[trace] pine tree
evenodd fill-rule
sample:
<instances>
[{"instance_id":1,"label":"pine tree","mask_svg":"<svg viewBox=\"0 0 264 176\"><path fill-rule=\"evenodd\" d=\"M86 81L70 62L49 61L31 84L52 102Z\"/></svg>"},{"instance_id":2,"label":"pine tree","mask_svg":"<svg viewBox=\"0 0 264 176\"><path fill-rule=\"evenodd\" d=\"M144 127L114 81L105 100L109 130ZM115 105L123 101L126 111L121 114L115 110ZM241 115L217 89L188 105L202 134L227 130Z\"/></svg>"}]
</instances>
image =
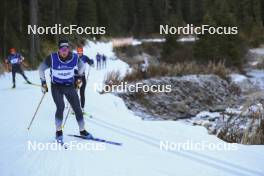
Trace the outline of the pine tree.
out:
<instances>
[{"instance_id":1,"label":"pine tree","mask_svg":"<svg viewBox=\"0 0 264 176\"><path fill-rule=\"evenodd\" d=\"M112 35L120 35L120 36L124 35L124 31L123 28L127 19L125 15L125 11L124 7L123 0L114 0L116 1L111 1L108 5L108 11L109 15L107 16L108 18L109 23L109 27L108 29Z\"/></svg>"},{"instance_id":2,"label":"pine tree","mask_svg":"<svg viewBox=\"0 0 264 176\"><path fill-rule=\"evenodd\" d=\"M82 27L89 26L96 26L97 24L97 9L95 0L78 0L77 10L76 15L76 21L77 21L79 26L84 26Z\"/></svg>"},{"instance_id":3,"label":"pine tree","mask_svg":"<svg viewBox=\"0 0 264 176\"><path fill-rule=\"evenodd\" d=\"M77 24L81 26L106 26L108 36L139 36L147 37L157 33L159 29L159 24L168 24L172 26L180 26L190 22L197 25L204 23L219 26L239 26L239 35L231 36L206 35L200 36L200 40L195 45L195 52L197 57L206 59L212 58L215 60L226 59L228 64L232 64L240 62L238 58L243 56L242 49L242 39L247 41L252 46L257 46L264 41L264 0L160 0L117 0L113 1L107 0L69 0L65 1L59 0L47 0L43 1L35 0L2 0L0 8L0 56L6 57L9 47L17 47L27 58L30 54L35 63L35 57L41 58L40 56L43 52L47 43L53 45L60 37L66 37L74 42L76 42L84 36L70 35L65 36L53 35L37 36L32 40L27 33L27 24L36 23L42 26L52 26L55 24L61 24L65 26L72 24ZM177 48L176 39L171 36L167 36L167 41L163 47L164 53L174 52ZM36 7L30 7L34 3L38 2ZM12 6L12 10L7 9Z\"/></svg>"},{"instance_id":4,"label":"pine tree","mask_svg":"<svg viewBox=\"0 0 264 176\"><path fill-rule=\"evenodd\" d=\"M208 62L209 59L215 62L224 61L229 65L241 67L243 61L243 57L245 53L244 43L242 39L239 35L220 35L216 34L212 35L208 33L207 34L199 36L199 40L195 44L194 51L196 56L200 62ZM235 26L235 17L230 11L227 0L216 0L209 6L212 7L208 9L205 17L203 23L206 24L217 27L220 26ZM212 1L208 0L208 4L210 2Z\"/></svg>"},{"instance_id":5,"label":"pine tree","mask_svg":"<svg viewBox=\"0 0 264 176\"><path fill-rule=\"evenodd\" d=\"M204 14L203 4L203 0L191 0L190 5L191 6L190 9L191 7L190 13L191 11L190 23L194 24L195 25L200 25L202 22Z\"/></svg>"},{"instance_id":6,"label":"pine tree","mask_svg":"<svg viewBox=\"0 0 264 176\"><path fill-rule=\"evenodd\" d=\"M109 22L108 15L111 15L109 14L108 5L108 1L106 0L99 0L101 1L96 1L97 13L97 21L98 21L97 25L100 26L105 26L108 30L109 26Z\"/></svg>"},{"instance_id":7,"label":"pine tree","mask_svg":"<svg viewBox=\"0 0 264 176\"><path fill-rule=\"evenodd\" d=\"M178 36L172 35L167 35L166 38L166 42L161 46L163 46L162 49L161 58L162 56L161 60L168 63L174 63L176 62L178 58L176 58L173 56L176 51L177 53L177 49L179 49L179 45L180 46L178 42L177 41Z\"/></svg>"},{"instance_id":8,"label":"pine tree","mask_svg":"<svg viewBox=\"0 0 264 176\"><path fill-rule=\"evenodd\" d=\"M183 14L181 9L182 3L182 1L180 0L169 0L169 11L168 24L173 25L178 25L182 23L183 21Z\"/></svg>"},{"instance_id":9,"label":"pine tree","mask_svg":"<svg viewBox=\"0 0 264 176\"><path fill-rule=\"evenodd\" d=\"M77 7L77 0L70 0L64 1L60 0L60 11L59 15L60 23L63 25L67 26L71 24L74 24L75 19L76 15Z\"/></svg>"},{"instance_id":10,"label":"pine tree","mask_svg":"<svg viewBox=\"0 0 264 176\"><path fill-rule=\"evenodd\" d=\"M136 17L136 13L135 0L123 0L124 4L124 9L126 9L125 12L126 20L124 20L124 24L123 28L125 35L130 36L132 35L135 30L137 21Z\"/></svg>"},{"instance_id":11,"label":"pine tree","mask_svg":"<svg viewBox=\"0 0 264 176\"><path fill-rule=\"evenodd\" d=\"M151 9L152 9L152 5L153 5L151 0L136 0L136 9L137 9L136 13L137 23L136 30L137 34L142 35L147 35L153 33L154 29L153 25L154 23L153 13Z\"/></svg>"},{"instance_id":12,"label":"pine tree","mask_svg":"<svg viewBox=\"0 0 264 176\"><path fill-rule=\"evenodd\" d=\"M264 0L260 0L260 4L261 8L260 6L261 10L261 13L262 25L264 28Z\"/></svg>"},{"instance_id":13,"label":"pine tree","mask_svg":"<svg viewBox=\"0 0 264 176\"><path fill-rule=\"evenodd\" d=\"M167 22L169 10L169 0L153 0L153 6L152 10L153 18L154 22L153 20L153 25L155 32L159 33L158 32L159 26L163 24L163 25L167 24L168 20Z\"/></svg>"}]
</instances>

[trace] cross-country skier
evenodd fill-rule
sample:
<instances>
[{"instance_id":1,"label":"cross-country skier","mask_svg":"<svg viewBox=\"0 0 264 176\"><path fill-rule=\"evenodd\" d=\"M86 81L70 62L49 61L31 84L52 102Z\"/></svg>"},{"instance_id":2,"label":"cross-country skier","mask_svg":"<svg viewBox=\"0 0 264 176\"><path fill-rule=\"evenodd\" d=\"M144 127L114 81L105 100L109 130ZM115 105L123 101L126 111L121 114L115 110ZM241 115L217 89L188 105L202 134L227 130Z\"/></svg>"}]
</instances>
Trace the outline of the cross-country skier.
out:
<instances>
[{"instance_id":1,"label":"cross-country skier","mask_svg":"<svg viewBox=\"0 0 264 176\"><path fill-rule=\"evenodd\" d=\"M46 69L50 68L51 84L51 90L52 96L57 108L55 116L56 134L56 140L60 143L63 139L62 125L63 119L63 114L65 106L64 101L64 95L72 107L75 114L77 122L79 127L80 135L90 138L93 136L85 130L85 124L82 112L80 105L79 98L74 86L74 75L76 71L80 74L83 74L84 70L84 63L78 59L78 55L70 51L69 44L68 40L63 39L58 42L59 51L53 53L47 57L44 61L39 67L39 72L42 85L42 89L43 93L48 92L48 88L46 83L45 72Z\"/></svg>"},{"instance_id":2,"label":"cross-country skier","mask_svg":"<svg viewBox=\"0 0 264 176\"><path fill-rule=\"evenodd\" d=\"M10 54L5 61L7 65L10 64L11 66L12 75L13 87L11 88L15 88L16 86L16 82L15 78L16 74L17 73L21 74L28 84L32 84L31 83L25 75L23 70L21 66L22 62L23 64L24 58L21 54L17 52L15 48L10 48Z\"/></svg>"},{"instance_id":3,"label":"cross-country skier","mask_svg":"<svg viewBox=\"0 0 264 176\"><path fill-rule=\"evenodd\" d=\"M105 55L103 53L102 58L102 67L105 68L106 68L106 59L107 59Z\"/></svg>"},{"instance_id":4,"label":"cross-country skier","mask_svg":"<svg viewBox=\"0 0 264 176\"><path fill-rule=\"evenodd\" d=\"M101 69L101 56L98 52L96 56L97 66L97 70L100 69Z\"/></svg>"},{"instance_id":5,"label":"cross-country skier","mask_svg":"<svg viewBox=\"0 0 264 176\"><path fill-rule=\"evenodd\" d=\"M86 81L87 81L85 76L85 72L79 75L76 75L75 80L76 80L76 84L78 84L78 80L81 80L82 82L82 83L79 88L80 90L80 97L82 112L85 113L84 109L85 103L85 95ZM87 56L83 54L83 49L82 47L78 47L77 49L77 53L79 57L79 58L85 65L86 63L88 64L93 67L94 61Z\"/></svg>"}]
</instances>

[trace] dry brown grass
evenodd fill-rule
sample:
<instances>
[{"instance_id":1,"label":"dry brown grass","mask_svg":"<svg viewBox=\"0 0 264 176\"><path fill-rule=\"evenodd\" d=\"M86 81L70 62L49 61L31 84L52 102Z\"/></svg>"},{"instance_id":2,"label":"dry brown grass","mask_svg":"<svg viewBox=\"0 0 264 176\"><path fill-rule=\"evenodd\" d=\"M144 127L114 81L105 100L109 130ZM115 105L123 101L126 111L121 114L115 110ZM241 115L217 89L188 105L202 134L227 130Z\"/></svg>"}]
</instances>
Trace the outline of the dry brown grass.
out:
<instances>
[{"instance_id":1,"label":"dry brown grass","mask_svg":"<svg viewBox=\"0 0 264 176\"><path fill-rule=\"evenodd\" d=\"M109 72L106 76L104 80L104 84L107 85L111 86L113 85L117 85L121 83L122 79L122 78L119 71L112 71L110 72Z\"/></svg>"},{"instance_id":2,"label":"dry brown grass","mask_svg":"<svg viewBox=\"0 0 264 176\"><path fill-rule=\"evenodd\" d=\"M228 79L227 77L230 72L230 70L226 67L224 62L215 63L211 62L210 62L206 65L196 64L198 63L192 62L184 62L186 63L169 64L162 63L158 65L151 65L148 67L147 76L149 78L157 77L170 76L180 76L194 74L214 74L224 79ZM106 85L116 85L120 83L121 82L131 82L140 80L145 79L142 73L138 67L134 66L131 71L126 73L125 77L121 77L119 72L111 72L106 76L105 81L104 81Z\"/></svg>"}]
</instances>

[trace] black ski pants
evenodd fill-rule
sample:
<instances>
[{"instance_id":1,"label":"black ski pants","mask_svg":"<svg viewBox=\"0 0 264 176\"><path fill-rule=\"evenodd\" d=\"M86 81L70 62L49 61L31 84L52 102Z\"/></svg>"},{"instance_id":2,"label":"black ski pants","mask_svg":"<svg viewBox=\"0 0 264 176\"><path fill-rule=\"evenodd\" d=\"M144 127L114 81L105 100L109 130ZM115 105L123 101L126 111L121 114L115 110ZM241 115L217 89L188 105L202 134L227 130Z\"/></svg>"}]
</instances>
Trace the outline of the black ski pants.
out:
<instances>
[{"instance_id":1,"label":"black ski pants","mask_svg":"<svg viewBox=\"0 0 264 176\"><path fill-rule=\"evenodd\" d=\"M65 108L64 97L65 96L72 108L75 114L77 122L79 126L80 131L84 130L84 121L82 111L81 109L78 95L74 87L74 85L68 86L63 85L59 85L51 84L51 90L53 99L56 105L56 110L55 119L56 129L59 130L61 129L63 121L63 113Z\"/></svg>"},{"instance_id":2,"label":"black ski pants","mask_svg":"<svg viewBox=\"0 0 264 176\"><path fill-rule=\"evenodd\" d=\"M16 82L16 78L15 80L16 74L17 73L19 73L27 82L28 80L28 79L25 75L23 69L22 71L21 65L17 65L19 64L15 65L12 65L12 80L14 85Z\"/></svg>"}]
</instances>

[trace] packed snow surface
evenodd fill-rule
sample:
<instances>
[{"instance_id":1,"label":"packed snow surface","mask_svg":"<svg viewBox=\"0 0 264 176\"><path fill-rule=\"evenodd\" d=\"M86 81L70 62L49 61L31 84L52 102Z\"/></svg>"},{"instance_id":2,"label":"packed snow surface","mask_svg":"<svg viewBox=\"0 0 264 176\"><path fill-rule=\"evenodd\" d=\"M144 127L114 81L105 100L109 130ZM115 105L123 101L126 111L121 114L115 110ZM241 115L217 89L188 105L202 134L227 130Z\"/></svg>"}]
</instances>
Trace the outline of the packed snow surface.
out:
<instances>
[{"instance_id":1,"label":"packed snow surface","mask_svg":"<svg viewBox=\"0 0 264 176\"><path fill-rule=\"evenodd\" d=\"M264 48L262 47L263 48L258 48L250 49L250 52L255 53L253 54L264 55Z\"/></svg>"},{"instance_id":2,"label":"packed snow surface","mask_svg":"<svg viewBox=\"0 0 264 176\"><path fill-rule=\"evenodd\" d=\"M91 67L86 92L86 111L93 115L93 118L85 117L87 129L96 137L122 143L122 146L106 144L104 150L54 150L39 150L33 151L28 148L29 142L46 143L53 142L55 129L54 120L55 107L50 92L46 95L30 131L26 130L42 94L39 87L25 84L23 79L17 74L17 89L11 89L11 74L6 74L0 78L0 105L1 109L0 138L1 142L0 149L0 176L85 176L89 175L100 176L173 176L177 175L186 176L257 176L264 175L264 146L248 146L233 144L233 150L216 150L208 148L188 150L189 149L175 150L175 145L184 144L191 144L229 145L212 135L208 135L206 128L173 121L142 121L140 117L135 116L125 105L122 99L111 94L100 94L94 91L94 84L102 82L107 72L114 70L120 70L123 74L129 66L120 60L108 60L107 69L99 70ZM88 42L84 53L93 58L97 52L105 54L109 57L114 57L111 43L99 43ZM71 138L68 134L78 134L78 128L74 116L70 115L64 129L65 142L76 141L81 144L87 143L94 145L99 143ZM25 72L31 81L39 83L38 71ZM172 145L170 151L160 147L160 142L167 142Z\"/></svg>"},{"instance_id":3,"label":"packed snow surface","mask_svg":"<svg viewBox=\"0 0 264 176\"><path fill-rule=\"evenodd\" d=\"M231 81L240 86L242 89L246 87L254 87L260 90L263 90L264 88L264 70L257 69L253 69L247 72L247 76L240 74L236 74L234 73L229 75L231 79Z\"/></svg>"}]
</instances>

